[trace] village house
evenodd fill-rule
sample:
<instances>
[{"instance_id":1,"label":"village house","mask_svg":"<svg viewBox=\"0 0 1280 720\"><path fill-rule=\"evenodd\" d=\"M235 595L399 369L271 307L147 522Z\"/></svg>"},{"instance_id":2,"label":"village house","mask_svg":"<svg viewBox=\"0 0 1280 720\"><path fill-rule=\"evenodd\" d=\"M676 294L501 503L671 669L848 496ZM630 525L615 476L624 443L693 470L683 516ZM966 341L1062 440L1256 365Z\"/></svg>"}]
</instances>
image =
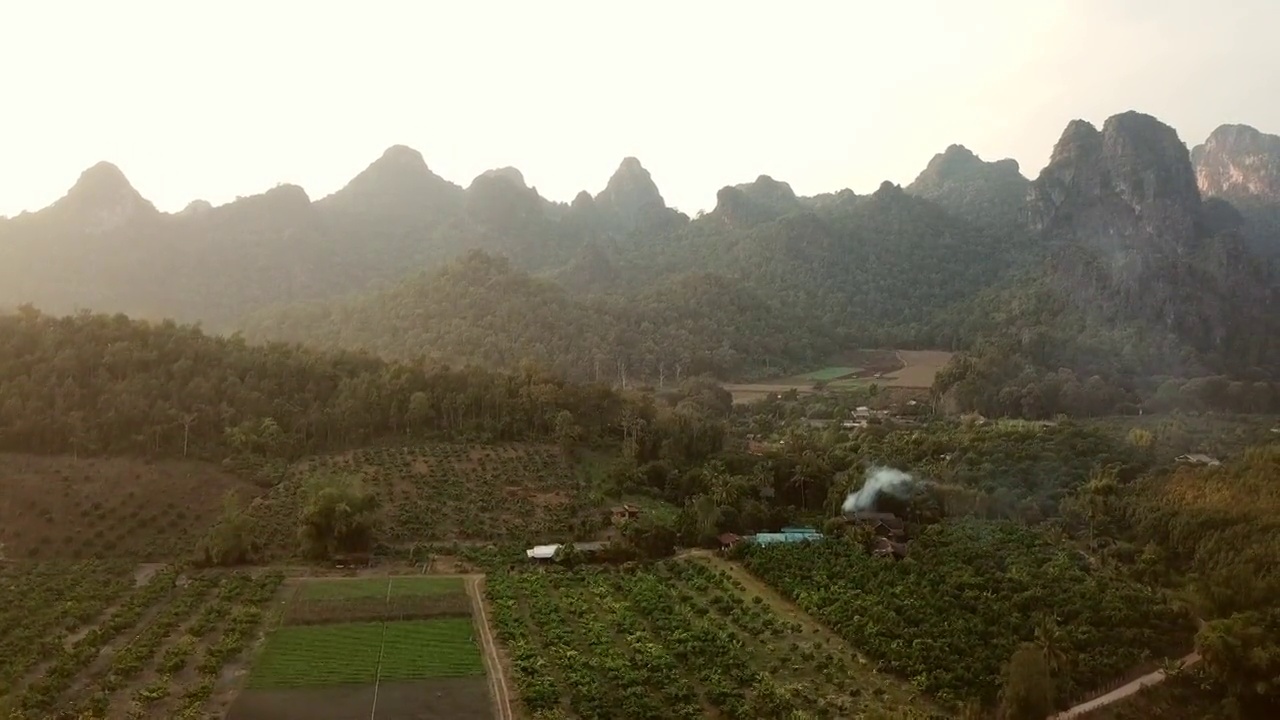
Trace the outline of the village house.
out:
<instances>
[{"instance_id":1,"label":"village house","mask_svg":"<svg viewBox=\"0 0 1280 720\"><path fill-rule=\"evenodd\" d=\"M876 536L897 541L905 537L905 523L894 514L881 512L856 512L849 518L852 523L870 528Z\"/></svg>"},{"instance_id":2,"label":"village house","mask_svg":"<svg viewBox=\"0 0 1280 720\"><path fill-rule=\"evenodd\" d=\"M872 548L872 555L876 557L891 557L897 559L901 559L907 556L908 544L901 542L896 542L885 537L877 537Z\"/></svg>"},{"instance_id":3,"label":"village house","mask_svg":"<svg viewBox=\"0 0 1280 720\"><path fill-rule=\"evenodd\" d=\"M621 505L612 507L610 511L612 522L616 525L621 525L625 523L639 518L642 511L640 507L630 504L623 504Z\"/></svg>"},{"instance_id":4,"label":"village house","mask_svg":"<svg viewBox=\"0 0 1280 720\"><path fill-rule=\"evenodd\" d=\"M731 549L743 541L743 537L734 533L725 532L717 537L721 551L726 551Z\"/></svg>"}]
</instances>

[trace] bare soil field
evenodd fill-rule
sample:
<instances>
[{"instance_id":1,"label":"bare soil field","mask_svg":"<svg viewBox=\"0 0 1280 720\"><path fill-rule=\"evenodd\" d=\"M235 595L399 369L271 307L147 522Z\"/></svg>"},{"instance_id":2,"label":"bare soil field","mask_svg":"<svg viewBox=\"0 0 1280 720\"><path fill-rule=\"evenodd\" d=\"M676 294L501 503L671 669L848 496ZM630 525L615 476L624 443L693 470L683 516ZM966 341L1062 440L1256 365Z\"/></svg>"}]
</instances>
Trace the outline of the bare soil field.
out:
<instances>
[{"instance_id":1,"label":"bare soil field","mask_svg":"<svg viewBox=\"0 0 1280 720\"><path fill-rule=\"evenodd\" d=\"M376 690L376 708L374 685L365 685L309 689L249 690L242 692L227 715L227 720L347 720L370 717L374 720L490 720L493 716L488 690L488 680L483 677L443 678L424 681L387 683L380 684Z\"/></svg>"},{"instance_id":2,"label":"bare soil field","mask_svg":"<svg viewBox=\"0 0 1280 720\"><path fill-rule=\"evenodd\" d=\"M791 391L801 394L816 393L819 384L825 383L827 388L851 390L874 383L884 388L922 390L930 388L937 373L951 358L953 353L942 351L853 350L834 358L831 365L794 376L751 383L727 383L722 386L731 393L735 404L751 403Z\"/></svg>"},{"instance_id":3,"label":"bare soil field","mask_svg":"<svg viewBox=\"0 0 1280 720\"><path fill-rule=\"evenodd\" d=\"M908 351L904 350L897 352L903 363L902 369L884 378L885 383L895 387L918 388L928 388L932 387L935 376L950 360L953 353L945 351Z\"/></svg>"},{"instance_id":4,"label":"bare soil field","mask_svg":"<svg viewBox=\"0 0 1280 720\"><path fill-rule=\"evenodd\" d=\"M173 461L148 462L137 460L0 454L0 542L9 558L45 561L54 559L119 558L148 561L172 559L188 552L221 512L223 494L232 489L245 501L260 494L261 490L209 463Z\"/></svg>"}]
</instances>

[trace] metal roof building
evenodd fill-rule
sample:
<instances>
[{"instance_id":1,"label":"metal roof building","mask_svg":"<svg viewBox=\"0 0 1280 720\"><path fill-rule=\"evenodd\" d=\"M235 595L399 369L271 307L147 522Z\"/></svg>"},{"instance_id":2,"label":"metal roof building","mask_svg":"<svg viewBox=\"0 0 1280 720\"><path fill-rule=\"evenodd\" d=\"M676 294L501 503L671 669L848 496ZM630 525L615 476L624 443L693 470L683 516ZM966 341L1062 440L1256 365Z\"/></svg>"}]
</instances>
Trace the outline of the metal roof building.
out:
<instances>
[{"instance_id":1,"label":"metal roof building","mask_svg":"<svg viewBox=\"0 0 1280 720\"><path fill-rule=\"evenodd\" d=\"M821 540L824 536L815 530L809 529L796 529L788 528L781 532L773 533L759 533L747 539L760 544L789 543Z\"/></svg>"}]
</instances>

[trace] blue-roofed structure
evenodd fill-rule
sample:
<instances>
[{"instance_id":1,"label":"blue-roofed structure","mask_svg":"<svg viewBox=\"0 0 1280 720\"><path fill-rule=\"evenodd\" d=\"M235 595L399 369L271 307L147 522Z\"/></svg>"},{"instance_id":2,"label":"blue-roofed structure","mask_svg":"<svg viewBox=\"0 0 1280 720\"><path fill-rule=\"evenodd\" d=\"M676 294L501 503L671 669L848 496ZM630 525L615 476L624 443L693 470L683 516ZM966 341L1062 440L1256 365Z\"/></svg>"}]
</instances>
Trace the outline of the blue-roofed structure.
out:
<instances>
[{"instance_id":1,"label":"blue-roofed structure","mask_svg":"<svg viewBox=\"0 0 1280 720\"><path fill-rule=\"evenodd\" d=\"M746 539L761 544L789 543L822 540L824 536L812 528L786 528L782 531L775 533L759 533Z\"/></svg>"}]
</instances>

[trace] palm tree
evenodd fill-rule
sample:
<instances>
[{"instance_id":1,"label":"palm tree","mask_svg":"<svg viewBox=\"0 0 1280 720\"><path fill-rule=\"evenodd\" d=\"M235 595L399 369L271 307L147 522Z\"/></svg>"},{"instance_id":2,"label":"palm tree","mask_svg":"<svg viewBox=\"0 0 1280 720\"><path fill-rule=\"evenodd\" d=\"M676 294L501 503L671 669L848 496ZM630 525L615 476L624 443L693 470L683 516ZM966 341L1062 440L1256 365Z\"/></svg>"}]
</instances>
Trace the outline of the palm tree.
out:
<instances>
[{"instance_id":1,"label":"palm tree","mask_svg":"<svg viewBox=\"0 0 1280 720\"><path fill-rule=\"evenodd\" d=\"M1058 623L1058 619L1054 616L1043 614L1038 618L1035 629L1035 641L1043 653L1047 667L1054 676L1058 675L1066 668L1068 660L1065 645L1067 640Z\"/></svg>"}]
</instances>

